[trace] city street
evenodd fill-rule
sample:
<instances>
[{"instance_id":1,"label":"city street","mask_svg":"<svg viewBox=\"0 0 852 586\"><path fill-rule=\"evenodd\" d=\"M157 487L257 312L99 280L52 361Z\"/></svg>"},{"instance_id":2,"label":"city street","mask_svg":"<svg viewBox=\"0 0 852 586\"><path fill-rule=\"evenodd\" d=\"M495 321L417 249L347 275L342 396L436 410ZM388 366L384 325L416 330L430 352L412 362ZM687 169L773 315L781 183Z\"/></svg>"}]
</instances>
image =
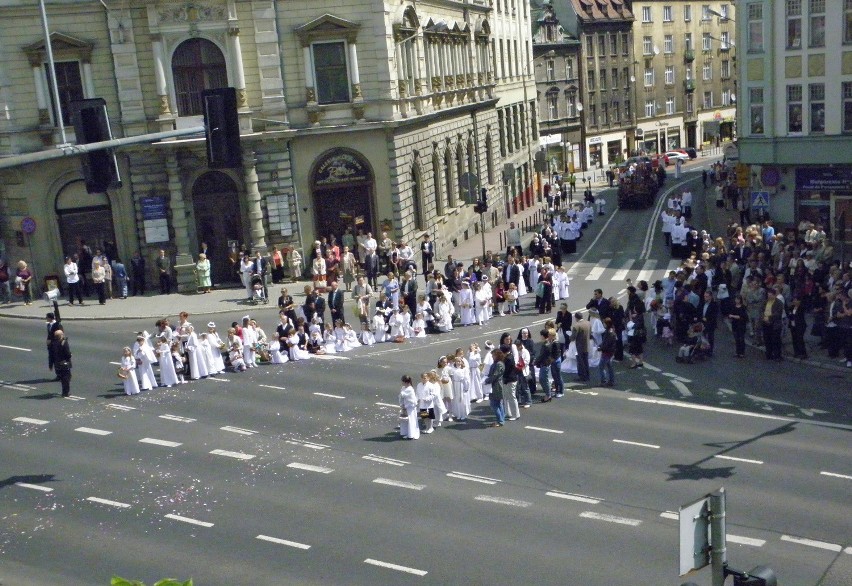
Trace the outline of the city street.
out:
<instances>
[{"instance_id":1,"label":"city street","mask_svg":"<svg viewBox=\"0 0 852 586\"><path fill-rule=\"evenodd\" d=\"M385 344L291 364L267 366L126 397L115 374L122 347L159 318L66 322L73 357L72 397L63 400L47 364L42 321L0 318L0 389L3 405L0 421L0 585L106 585L113 574L150 583L165 577L193 578L197 586L247 584L444 584L677 585L690 580L709 586L709 570L679 578L677 508L723 486L727 493L727 561L737 570L769 565L785 585L839 586L852 584L852 537L849 514L852 489L850 373L791 361L769 363L755 347L737 362L728 328L720 327L715 358L698 364L675 363L677 348L649 340L644 370L616 366L616 388L577 383L566 374L566 397L521 411L521 418L494 429L488 403L477 404L469 421L449 423L416 441L399 440L397 400L400 376L429 370L442 354L531 326L535 340L543 320L526 296L520 314L401 344ZM655 281L673 266L656 220L667 192L690 186L695 196L695 224L712 227L712 189L702 196L699 160L688 164L680 181L671 174L654 207L643 211L615 210L615 191L605 190L608 214L596 218L568 262L571 310L583 309L596 288L625 299L626 279ZM251 312L269 334L275 331L276 310L273 304ZM221 328L248 312L244 309L214 316ZM202 314L191 316L197 327L210 320Z\"/></svg>"}]
</instances>

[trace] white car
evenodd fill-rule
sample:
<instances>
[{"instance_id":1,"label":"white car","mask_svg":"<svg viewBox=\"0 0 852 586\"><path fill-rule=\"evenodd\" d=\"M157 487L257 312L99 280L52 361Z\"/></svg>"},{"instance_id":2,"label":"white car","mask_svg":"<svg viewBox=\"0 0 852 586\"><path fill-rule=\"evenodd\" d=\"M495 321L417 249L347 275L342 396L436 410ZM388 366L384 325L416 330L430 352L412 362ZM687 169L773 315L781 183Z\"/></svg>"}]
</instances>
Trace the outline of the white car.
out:
<instances>
[{"instance_id":1,"label":"white car","mask_svg":"<svg viewBox=\"0 0 852 586\"><path fill-rule=\"evenodd\" d=\"M665 153L665 156L671 164L674 164L677 160L681 160L682 163L687 163L690 159L687 154L676 151L670 151Z\"/></svg>"}]
</instances>

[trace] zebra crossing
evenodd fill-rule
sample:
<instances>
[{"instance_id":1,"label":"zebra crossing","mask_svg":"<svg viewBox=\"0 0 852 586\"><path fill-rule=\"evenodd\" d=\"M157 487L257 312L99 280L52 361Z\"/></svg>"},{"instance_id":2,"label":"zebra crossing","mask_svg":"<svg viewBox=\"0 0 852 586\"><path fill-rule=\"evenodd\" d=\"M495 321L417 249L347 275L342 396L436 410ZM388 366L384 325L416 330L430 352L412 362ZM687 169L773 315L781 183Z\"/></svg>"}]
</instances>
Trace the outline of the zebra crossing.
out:
<instances>
[{"instance_id":1,"label":"zebra crossing","mask_svg":"<svg viewBox=\"0 0 852 586\"><path fill-rule=\"evenodd\" d=\"M657 259L638 260L633 258L627 259L613 266L613 259L605 258L593 263L579 262L572 265L567 272L568 276L575 279L582 279L586 281L595 281L606 280L623 282L628 279L635 283L643 280L650 283L667 275L669 271L677 269L681 261L674 259L669 261L666 267L662 267Z\"/></svg>"}]
</instances>

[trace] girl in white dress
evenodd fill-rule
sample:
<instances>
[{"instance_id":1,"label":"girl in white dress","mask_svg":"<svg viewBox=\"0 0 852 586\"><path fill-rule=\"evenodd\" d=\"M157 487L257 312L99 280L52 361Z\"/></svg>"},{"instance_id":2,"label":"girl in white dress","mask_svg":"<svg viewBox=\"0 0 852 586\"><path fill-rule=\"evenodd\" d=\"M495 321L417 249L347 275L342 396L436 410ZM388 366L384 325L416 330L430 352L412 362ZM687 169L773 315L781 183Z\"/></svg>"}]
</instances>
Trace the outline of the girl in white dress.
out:
<instances>
[{"instance_id":1,"label":"girl in white dress","mask_svg":"<svg viewBox=\"0 0 852 586\"><path fill-rule=\"evenodd\" d=\"M188 356L190 378L193 380L204 378L209 374L203 354L203 349L199 339L192 326L189 326L188 330L189 332L186 343L186 348Z\"/></svg>"},{"instance_id":2,"label":"girl in white dress","mask_svg":"<svg viewBox=\"0 0 852 586\"><path fill-rule=\"evenodd\" d=\"M464 281L462 284L462 288L459 292L460 322L462 326L470 325L476 322L475 301L470 282Z\"/></svg>"},{"instance_id":3,"label":"girl in white dress","mask_svg":"<svg viewBox=\"0 0 852 586\"><path fill-rule=\"evenodd\" d=\"M224 344L216 329L216 324L213 322L209 322L207 337L210 348L212 359L212 367L211 371L216 374L224 372L225 370L224 360L221 353L224 348Z\"/></svg>"},{"instance_id":4,"label":"girl in white dress","mask_svg":"<svg viewBox=\"0 0 852 586\"><path fill-rule=\"evenodd\" d=\"M486 341L485 346L485 355L482 361L482 366L481 373L487 375L493 363L493 359L492 352L494 348L493 343L489 341ZM485 382L486 377L481 375L483 399L488 399L491 392L491 384Z\"/></svg>"},{"instance_id":5,"label":"girl in white dress","mask_svg":"<svg viewBox=\"0 0 852 586\"><path fill-rule=\"evenodd\" d=\"M136 374L136 360L130 347L126 347L123 349L123 353L120 370L125 376L123 383L126 395L134 395L139 393L140 391Z\"/></svg>"},{"instance_id":6,"label":"girl in white dress","mask_svg":"<svg viewBox=\"0 0 852 586\"><path fill-rule=\"evenodd\" d=\"M305 360L311 357L305 346L305 335L303 326L301 324L294 333L288 340L291 361Z\"/></svg>"},{"instance_id":7,"label":"girl in white dress","mask_svg":"<svg viewBox=\"0 0 852 586\"><path fill-rule=\"evenodd\" d=\"M344 328L344 338L343 343L345 351L351 350L357 348L362 344L359 341L357 333L353 330L350 324L344 323L343 330Z\"/></svg>"},{"instance_id":8,"label":"girl in white dress","mask_svg":"<svg viewBox=\"0 0 852 586\"><path fill-rule=\"evenodd\" d=\"M280 343L277 339L270 344L270 349L269 349L271 361L272 364L283 364L289 361L288 353L286 347L282 348Z\"/></svg>"},{"instance_id":9,"label":"girl in white dress","mask_svg":"<svg viewBox=\"0 0 852 586\"><path fill-rule=\"evenodd\" d=\"M530 288L533 291L535 291L537 287L539 276L538 270L540 266L540 260L537 255L528 261L528 265ZM521 295L520 290L520 283L523 283L523 279L520 279L519 288L519 295Z\"/></svg>"},{"instance_id":10,"label":"girl in white dress","mask_svg":"<svg viewBox=\"0 0 852 586\"><path fill-rule=\"evenodd\" d=\"M443 407L442 412L448 414L447 418L448 422L453 420L450 408L451 402L453 398L453 390L452 380L450 376L450 367L447 357L441 357L437 365L441 393L442 405ZM436 426L440 427L444 418L442 413L442 418L436 420Z\"/></svg>"},{"instance_id":11,"label":"girl in white dress","mask_svg":"<svg viewBox=\"0 0 852 586\"><path fill-rule=\"evenodd\" d=\"M256 367L256 359L255 344L257 341L256 331L251 325L249 316L245 316L243 319L242 335L243 353L244 362L247 368L252 368Z\"/></svg>"},{"instance_id":12,"label":"girl in white dress","mask_svg":"<svg viewBox=\"0 0 852 586\"><path fill-rule=\"evenodd\" d=\"M391 316L388 324L390 328L390 339L394 340L399 336L406 337L405 326L406 325L404 315L399 311L394 309L394 312Z\"/></svg>"},{"instance_id":13,"label":"girl in white dress","mask_svg":"<svg viewBox=\"0 0 852 586\"><path fill-rule=\"evenodd\" d=\"M434 409L432 389L430 385L430 373L422 373L415 392L417 397L419 410L425 410ZM430 417L428 418L423 418L424 433L433 433L434 419Z\"/></svg>"},{"instance_id":14,"label":"girl in white dress","mask_svg":"<svg viewBox=\"0 0 852 586\"><path fill-rule=\"evenodd\" d=\"M476 321L480 326L487 322L489 317L489 309L492 300L491 298L490 287L486 287L481 283L476 283L474 295L475 305Z\"/></svg>"},{"instance_id":15,"label":"girl in white dress","mask_svg":"<svg viewBox=\"0 0 852 586\"><path fill-rule=\"evenodd\" d=\"M402 332L406 339L411 338L414 336L412 325L412 316L410 310L408 306L403 304L400 309L400 318L402 321Z\"/></svg>"},{"instance_id":16,"label":"girl in white dress","mask_svg":"<svg viewBox=\"0 0 852 586\"><path fill-rule=\"evenodd\" d=\"M326 354L333 354L337 353L337 340L333 326L329 323L330 324L326 324L325 330L323 336L323 341L324 347Z\"/></svg>"},{"instance_id":17,"label":"girl in white dress","mask_svg":"<svg viewBox=\"0 0 852 586\"><path fill-rule=\"evenodd\" d=\"M419 402L417 394L415 390L412 386L412 380L410 376L404 375L401 380L402 386L399 397L399 404L402 411L401 415L407 419L407 425L400 425L401 436L406 439L417 440L420 435L420 431L418 417L419 411L418 406Z\"/></svg>"},{"instance_id":18,"label":"girl in white dress","mask_svg":"<svg viewBox=\"0 0 852 586\"><path fill-rule=\"evenodd\" d=\"M213 360L212 353L207 333L203 332L198 335L199 341L199 350L202 361L203 360L209 376L214 376L215 374L212 369L213 365Z\"/></svg>"},{"instance_id":19,"label":"girl in white dress","mask_svg":"<svg viewBox=\"0 0 852 586\"><path fill-rule=\"evenodd\" d=\"M335 324L334 331L333 329L335 340L335 348L336 352L342 352L346 351L345 344L345 331L343 327L343 320L338 319Z\"/></svg>"},{"instance_id":20,"label":"girl in white dress","mask_svg":"<svg viewBox=\"0 0 852 586\"><path fill-rule=\"evenodd\" d=\"M419 338L426 337L426 323L424 319L423 313L418 312L411 326L412 333L412 337Z\"/></svg>"},{"instance_id":21,"label":"girl in white dress","mask_svg":"<svg viewBox=\"0 0 852 586\"><path fill-rule=\"evenodd\" d=\"M427 387L432 398L432 402L435 417L434 422L434 427L440 427L447 409L443 399L443 386L441 376L437 370L431 370L428 376L428 383Z\"/></svg>"},{"instance_id":22,"label":"girl in white dress","mask_svg":"<svg viewBox=\"0 0 852 586\"><path fill-rule=\"evenodd\" d=\"M424 322L424 331L433 331L434 325L434 320L433 311L427 299L427 295L420 295L417 302L415 320L418 314L420 315ZM415 337L420 337L419 335L415 334Z\"/></svg>"},{"instance_id":23,"label":"girl in white dress","mask_svg":"<svg viewBox=\"0 0 852 586\"><path fill-rule=\"evenodd\" d=\"M254 263L250 257L246 253L243 258L240 264L240 269L239 269L242 282L245 288L247 299L252 299L253 293L251 283L251 277L254 270Z\"/></svg>"},{"instance_id":24,"label":"girl in white dress","mask_svg":"<svg viewBox=\"0 0 852 586\"><path fill-rule=\"evenodd\" d=\"M151 390L155 387L158 386L152 365L157 359L156 355L148 342L148 332L143 332L137 336L137 340L134 345L133 352L134 356L137 360L137 376L141 390Z\"/></svg>"},{"instance_id":25,"label":"girl in white dress","mask_svg":"<svg viewBox=\"0 0 852 586\"><path fill-rule=\"evenodd\" d=\"M159 360L161 384L169 388L174 385L178 384L178 380L172 356L171 347L166 336L164 335L159 338L156 350Z\"/></svg>"},{"instance_id":26,"label":"girl in white dress","mask_svg":"<svg viewBox=\"0 0 852 586\"><path fill-rule=\"evenodd\" d=\"M368 323L364 322L361 325L361 331L359 337L361 344L368 346L375 345L376 341Z\"/></svg>"},{"instance_id":27,"label":"girl in white dress","mask_svg":"<svg viewBox=\"0 0 852 586\"><path fill-rule=\"evenodd\" d=\"M376 314L372 317L372 332L375 342L379 343L387 341L387 324L385 321L384 314L377 310Z\"/></svg>"},{"instance_id":28,"label":"girl in white dress","mask_svg":"<svg viewBox=\"0 0 852 586\"><path fill-rule=\"evenodd\" d=\"M470 398L474 403L478 403L482 401L484 397L483 391L482 378L480 367L482 363L482 358L478 344L474 343L469 346L468 360L470 376Z\"/></svg>"},{"instance_id":29,"label":"girl in white dress","mask_svg":"<svg viewBox=\"0 0 852 586\"><path fill-rule=\"evenodd\" d=\"M448 374L452 382L453 390L453 395L450 405L450 410L451 416L461 421L465 421L470 411L470 404L471 400L469 382L470 374L461 358L456 358L453 364L448 370Z\"/></svg>"},{"instance_id":30,"label":"girl in white dress","mask_svg":"<svg viewBox=\"0 0 852 586\"><path fill-rule=\"evenodd\" d=\"M448 332L453 330L453 322L452 318L454 311L453 303L451 303L449 294L439 294L433 312L435 320L435 327L438 332Z\"/></svg>"}]
</instances>

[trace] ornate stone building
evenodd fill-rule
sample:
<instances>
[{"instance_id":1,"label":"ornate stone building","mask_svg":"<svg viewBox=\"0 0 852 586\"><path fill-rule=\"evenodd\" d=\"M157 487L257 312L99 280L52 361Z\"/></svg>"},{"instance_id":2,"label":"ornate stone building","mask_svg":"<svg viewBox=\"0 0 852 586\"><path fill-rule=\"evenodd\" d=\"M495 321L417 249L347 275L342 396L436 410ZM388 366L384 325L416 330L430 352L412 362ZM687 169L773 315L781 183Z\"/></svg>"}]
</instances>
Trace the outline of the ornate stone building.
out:
<instances>
[{"instance_id":1,"label":"ornate stone building","mask_svg":"<svg viewBox=\"0 0 852 586\"><path fill-rule=\"evenodd\" d=\"M123 186L101 194L86 194L78 158L66 158L0 171L0 255L31 260L39 277L60 271L63 255L78 250L82 238L93 246L113 246L125 261L137 249L151 261L161 246L188 267L204 240L212 253L216 281L232 275L228 253L235 248L266 249L273 245L309 250L314 239L347 230L387 231L396 238L412 240L428 230L441 248L474 235L480 222L470 203L480 186L487 188L490 207L485 223L494 223L532 202L532 155L537 136L528 4L520 0L402 1L326 2L251 0L150 2L132 0L118 4L82 1L49 3L48 14L59 92L58 105L48 82L45 47L38 10L28 3L9 2L0 9L0 100L7 114L0 118L0 156L52 149L61 142L59 124L64 120L69 142L75 142L67 117L70 101L100 96L106 100L115 137L200 126L203 89L231 86L237 89L243 164L239 169L209 170L202 136L121 148L117 153ZM36 233L28 239L20 227L24 217L36 220Z\"/></svg>"}]
</instances>

